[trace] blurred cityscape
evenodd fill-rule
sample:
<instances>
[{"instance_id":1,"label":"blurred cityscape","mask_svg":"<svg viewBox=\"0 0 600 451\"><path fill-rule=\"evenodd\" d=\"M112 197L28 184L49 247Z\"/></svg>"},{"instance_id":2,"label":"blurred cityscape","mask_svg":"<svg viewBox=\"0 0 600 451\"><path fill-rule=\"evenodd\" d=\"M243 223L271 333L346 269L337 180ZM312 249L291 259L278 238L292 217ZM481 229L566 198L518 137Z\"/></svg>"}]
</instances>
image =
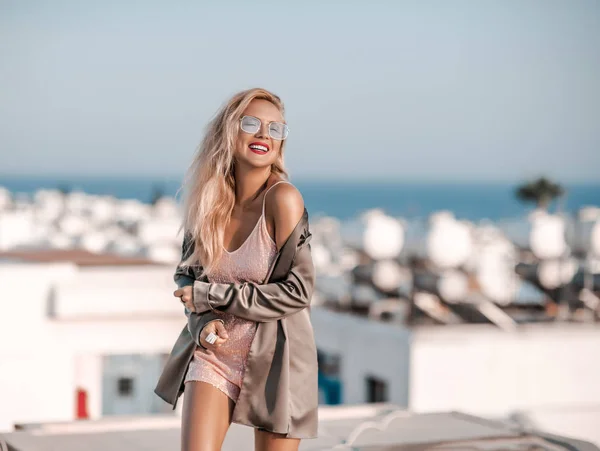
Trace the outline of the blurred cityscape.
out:
<instances>
[{"instance_id":1,"label":"blurred cityscape","mask_svg":"<svg viewBox=\"0 0 600 451\"><path fill-rule=\"evenodd\" d=\"M502 429L512 441L525 431L537 431L600 442L597 426L600 422L600 365L595 357L600 343L600 208L591 204L568 213L548 211L549 202L563 194L560 187L542 178L515 188L515 195L534 206L525 217L472 221L456 218L450 210L435 212L425 219L393 216L376 207L344 220L321 214L311 218L312 252L317 272L317 288L312 300L311 314L318 348L320 401L326 419L352 418L344 437L325 432L321 440L340 445L363 437L358 432L375 418L387 424L436 413L441 426L458 420L442 412L460 412L476 425L483 417L497 428L481 436L469 434L445 437L445 441L490 439ZM19 430L15 440L45 423L113 418L145 417L149 428L174 426L170 407L153 394L153 388L172 345L185 321L179 302L174 302L172 275L181 253L181 209L175 198L158 194L151 203L52 188L17 194L2 188L0 194L0 328L4 338L0 346L0 431ZM113 431L115 424L102 420L97 430ZM301 449L326 449L323 441ZM390 443L403 443L404 438L390 434ZM378 410L364 410L371 402ZM497 443L489 449L504 449Z\"/></svg>"}]
</instances>

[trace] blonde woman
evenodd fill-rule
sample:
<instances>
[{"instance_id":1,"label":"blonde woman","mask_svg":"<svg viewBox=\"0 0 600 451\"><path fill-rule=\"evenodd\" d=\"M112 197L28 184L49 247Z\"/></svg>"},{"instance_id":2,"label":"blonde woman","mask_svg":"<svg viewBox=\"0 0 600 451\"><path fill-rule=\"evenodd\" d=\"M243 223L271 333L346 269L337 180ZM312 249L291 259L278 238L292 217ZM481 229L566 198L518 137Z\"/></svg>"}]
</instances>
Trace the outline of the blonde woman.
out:
<instances>
[{"instance_id":1,"label":"blonde woman","mask_svg":"<svg viewBox=\"0 0 600 451\"><path fill-rule=\"evenodd\" d=\"M308 215L300 192L289 182L284 165L284 144L288 134L283 105L279 97L263 89L253 89L236 94L212 120L188 174L182 256L174 277L179 287L173 294L184 304L188 321L175 345L155 390L158 395L174 406L185 387L182 423L182 449L188 451L220 450L231 421L255 428L255 450L280 451L298 450L300 439L316 437L318 396L316 348L309 313L315 277L309 242Z\"/></svg>"}]
</instances>

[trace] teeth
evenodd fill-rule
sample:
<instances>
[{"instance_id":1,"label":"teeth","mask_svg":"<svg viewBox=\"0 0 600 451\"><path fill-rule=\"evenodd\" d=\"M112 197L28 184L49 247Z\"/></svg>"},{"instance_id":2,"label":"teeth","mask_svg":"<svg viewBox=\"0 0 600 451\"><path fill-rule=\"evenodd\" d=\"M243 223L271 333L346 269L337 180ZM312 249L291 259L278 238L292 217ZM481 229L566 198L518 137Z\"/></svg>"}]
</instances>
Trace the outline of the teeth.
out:
<instances>
[{"instance_id":1,"label":"teeth","mask_svg":"<svg viewBox=\"0 0 600 451\"><path fill-rule=\"evenodd\" d=\"M257 145L250 145L249 147L253 149L256 149L265 152L269 151L268 150L265 146Z\"/></svg>"}]
</instances>

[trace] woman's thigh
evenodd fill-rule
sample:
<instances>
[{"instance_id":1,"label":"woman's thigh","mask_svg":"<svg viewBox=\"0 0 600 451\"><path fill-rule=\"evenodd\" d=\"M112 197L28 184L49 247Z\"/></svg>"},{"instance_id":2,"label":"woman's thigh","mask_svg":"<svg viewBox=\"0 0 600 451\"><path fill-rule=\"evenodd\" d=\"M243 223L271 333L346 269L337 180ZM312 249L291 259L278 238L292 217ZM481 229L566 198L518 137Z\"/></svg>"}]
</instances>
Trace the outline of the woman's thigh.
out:
<instances>
[{"instance_id":1,"label":"woman's thigh","mask_svg":"<svg viewBox=\"0 0 600 451\"><path fill-rule=\"evenodd\" d=\"M297 451L300 443L300 439L288 438L281 434L277 434L263 430L255 429L255 451Z\"/></svg>"},{"instance_id":2,"label":"woman's thigh","mask_svg":"<svg viewBox=\"0 0 600 451\"><path fill-rule=\"evenodd\" d=\"M181 444L182 451L219 451L221 447L230 424L235 403L224 393L209 383L198 381L191 381L186 383L184 395L184 403L182 413Z\"/></svg>"}]
</instances>

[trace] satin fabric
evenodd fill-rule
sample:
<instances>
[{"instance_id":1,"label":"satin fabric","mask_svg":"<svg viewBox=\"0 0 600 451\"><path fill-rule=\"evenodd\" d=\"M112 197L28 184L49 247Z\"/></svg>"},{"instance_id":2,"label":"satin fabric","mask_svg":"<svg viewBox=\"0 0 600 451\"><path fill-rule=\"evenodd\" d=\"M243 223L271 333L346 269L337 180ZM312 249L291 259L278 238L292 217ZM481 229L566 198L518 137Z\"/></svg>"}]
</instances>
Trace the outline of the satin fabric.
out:
<instances>
[{"instance_id":1,"label":"satin fabric","mask_svg":"<svg viewBox=\"0 0 600 451\"><path fill-rule=\"evenodd\" d=\"M317 436L318 412L317 354L310 314L310 304L314 288L315 272L310 247L311 234L309 230L308 212L305 207L302 217L276 256L268 274L266 284L246 283L221 284L209 282L200 265L189 267L177 266L174 278L179 287L193 285L195 313L185 310L188 320L174 346L154 392L175 408L178 399L184 389L183 381L195 348L199 344L199 333L206 323L218 317L214 310L225 311L257 323L257 329L250 350L239 396L233 414L233 422L285 435L290 438L313 438ZM194 250L190 237L185 235L182 247L182 262Z\"/></svg>"}]
</instances>

